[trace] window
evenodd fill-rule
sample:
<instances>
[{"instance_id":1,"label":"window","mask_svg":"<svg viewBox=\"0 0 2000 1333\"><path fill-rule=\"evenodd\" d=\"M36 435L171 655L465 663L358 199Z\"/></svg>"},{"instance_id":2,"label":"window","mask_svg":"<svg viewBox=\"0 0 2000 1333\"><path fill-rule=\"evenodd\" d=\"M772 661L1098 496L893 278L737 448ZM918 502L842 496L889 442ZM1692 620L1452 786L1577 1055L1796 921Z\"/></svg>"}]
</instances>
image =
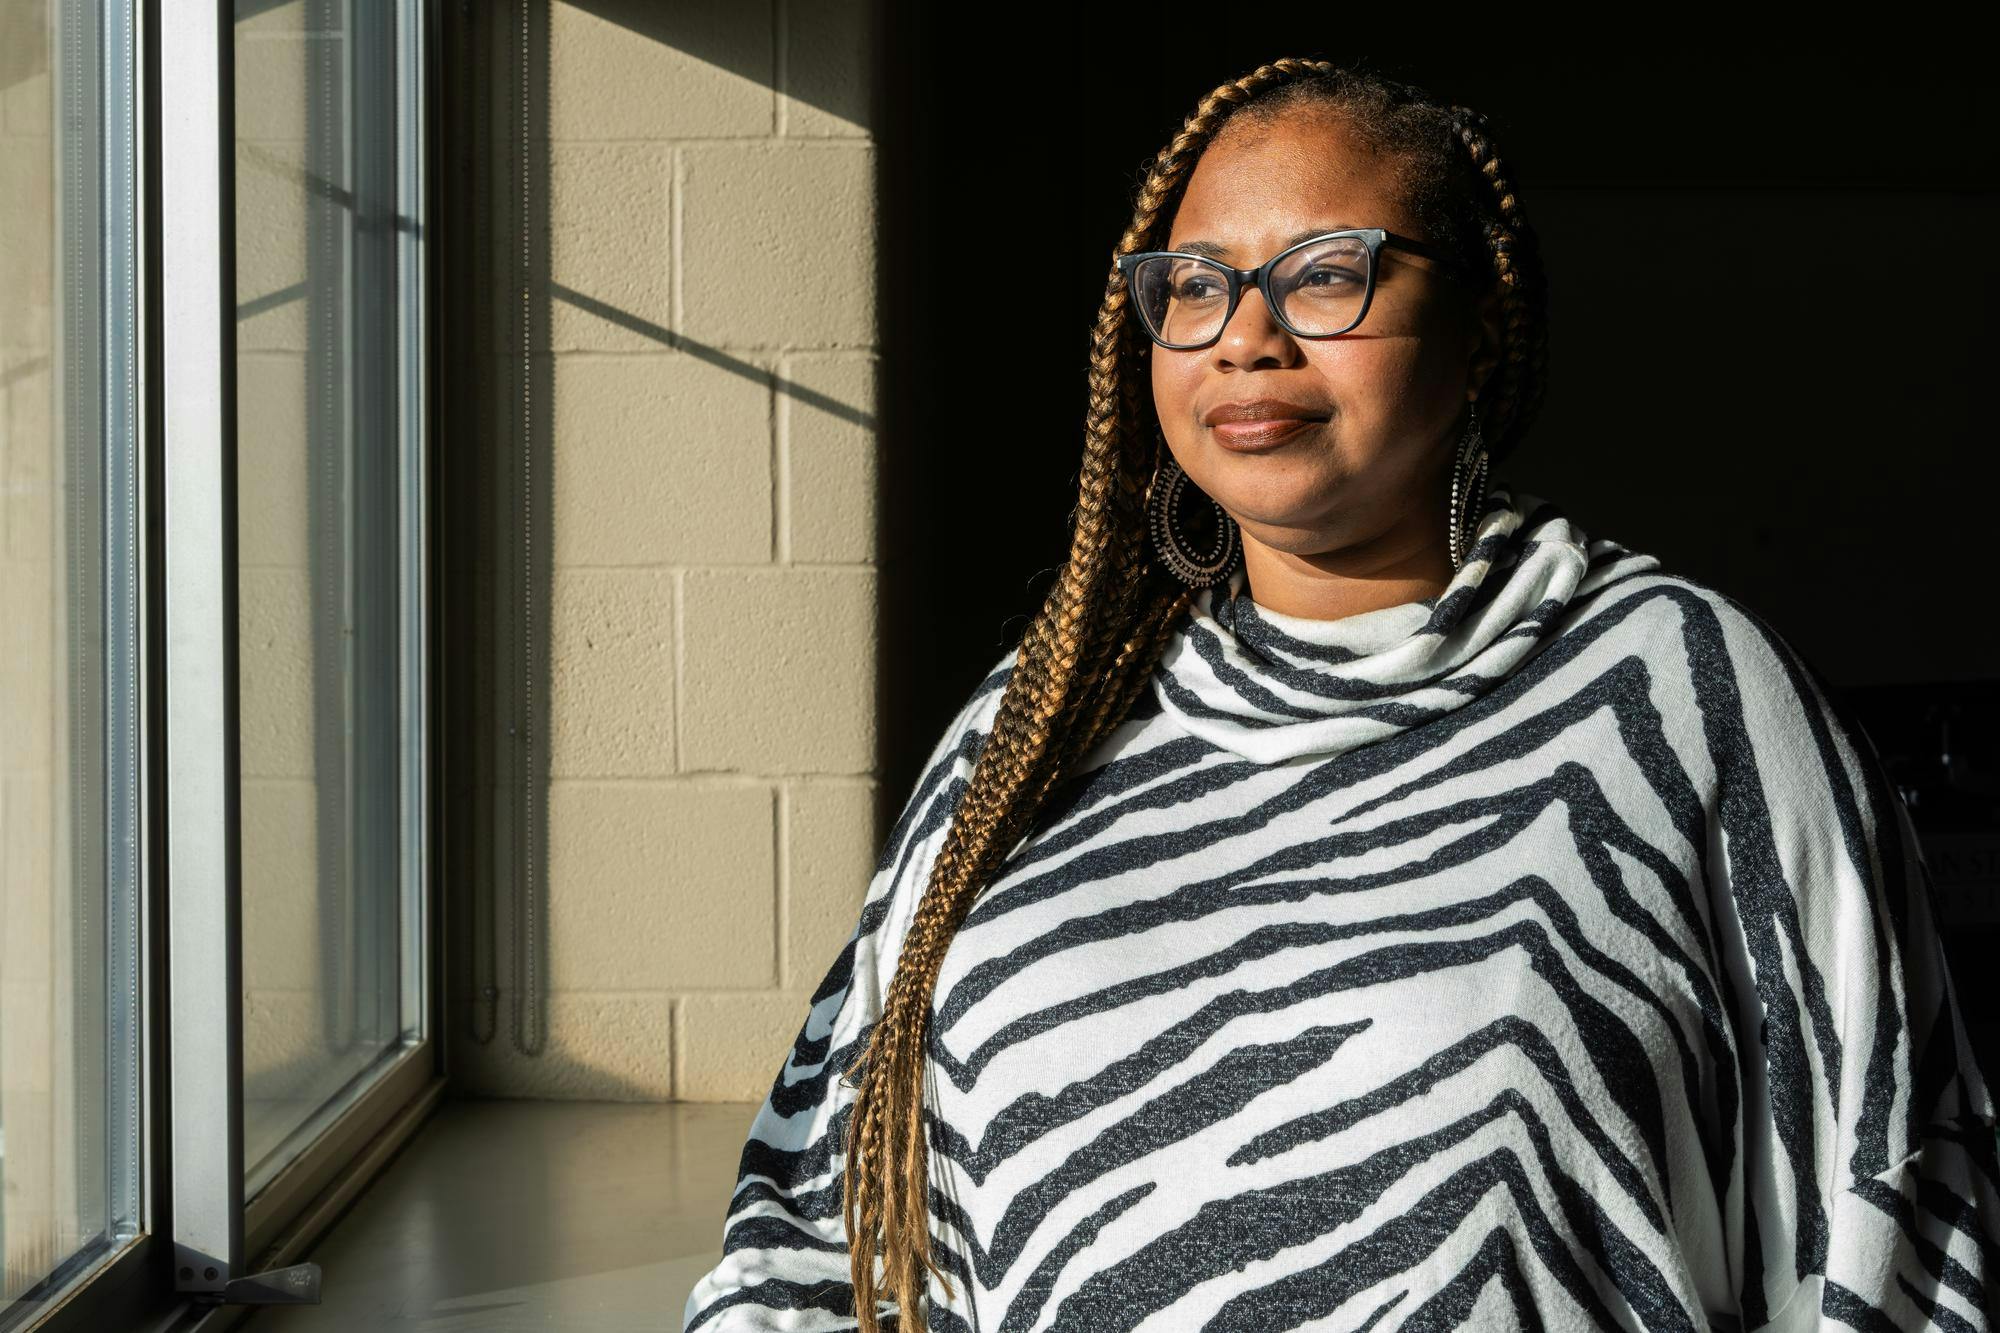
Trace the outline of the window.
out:
<instances>
[{"instance_id":1,"label":"window","mask_svg":"<svg viewBox=\"0 0 2000 1333\"><path fill-rule=\"evenodd\" d=\"M412 1129L443 1089L436 1054L430 392L427 129L430 7L417 0L238 0L232 20L213 3L0 0L0 593L8 637L0 670L0 1330L136 1327L189 1301L251 1299L230 1281L291 1263L359 1184L363 1152Z\"/></svg>"},{"instance_id":2,"label":"window","mask_svg":"<svg viewBox=\"0 0 2000 1333\"><path fill-rule=\"evenodd\" d=\"M0 618L7 630L0 662L0 1260L0 1328L18 1326L132 1243L142 1230L144 890L145 729L142 721L138 296L134 20L128 12L41 0L0 0L0 476Z\"/></svg>"},{"instance_id":3,"label":"window","mask_svg":"<svg viewBox=\"0 0 2000 1333\"><path fill-rule=\"evenodd\" d=\"M421 388L422 335L415 218L417 140L398 93L398 8L359 0L294 0L281 4L239 4L235 38L237 465L237 611L240 657L245 1195L255 1195L332 1119L422 1038L423 698Z\"/></svg>"}]
</instances>

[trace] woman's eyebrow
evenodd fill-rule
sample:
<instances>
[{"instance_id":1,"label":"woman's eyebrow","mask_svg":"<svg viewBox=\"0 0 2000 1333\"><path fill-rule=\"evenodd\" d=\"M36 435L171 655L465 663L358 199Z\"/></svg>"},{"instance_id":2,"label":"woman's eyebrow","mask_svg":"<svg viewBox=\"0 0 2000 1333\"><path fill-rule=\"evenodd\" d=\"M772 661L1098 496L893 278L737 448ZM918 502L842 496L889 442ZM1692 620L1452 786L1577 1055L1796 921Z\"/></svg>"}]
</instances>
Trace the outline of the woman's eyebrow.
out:
<instances>
[{"instance_id":1,"label":"woman's eyebrow","mask_svg":"<svg viewBox=\"0 0 2000 1333\"><path fill-rule=\"evenodd\" d=\"M1310 227L1299 231L1281 241L1273 253L1277 253L1310 238L1330 232L1355 229L1355 224L1335 222ZM1213 241L1195 240L1165 247L1171 250L1199 255L1220 260L1226 257L1229 247Z\"/></svg>"}]
</instances>

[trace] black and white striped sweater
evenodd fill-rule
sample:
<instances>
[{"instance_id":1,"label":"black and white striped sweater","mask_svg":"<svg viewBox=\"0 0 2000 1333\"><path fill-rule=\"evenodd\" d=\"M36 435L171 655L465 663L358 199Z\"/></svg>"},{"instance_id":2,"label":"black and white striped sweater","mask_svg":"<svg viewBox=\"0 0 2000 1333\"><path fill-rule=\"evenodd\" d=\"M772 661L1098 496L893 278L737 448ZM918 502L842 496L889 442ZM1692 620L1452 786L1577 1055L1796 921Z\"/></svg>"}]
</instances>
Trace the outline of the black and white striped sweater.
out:
<instances>
[{"instance_id":1,"label":"black and white striped sweater","mask_svg":"<svg viewBox=\"0 0 2000 1333\"><path fill-rule=\"evenodd\" d=\"M1993 1101L1972 1056L1937 940L1929 881L1906 813L1865 738L1832 711L1815 673L1760 620L1725 596L1576 526L1557 507L1499 483L1489 494L1472 555L1441 596L1327 622L1256 608L1241 575L1196 599L1139 708L1057 792L953 939L938 984L929 1077L933 1228L953 1293L931 1281L930 1323L942 1333L1144 1329L2000 1329L1985 1307L2000 1231ZM943 736L885 847L853 936L827 973L745 1146L718 1263L687 1296L684 1330L855 1329L837 1146L853 1094L838 1078L881 1009L901 940L1014 663L1006 653Z\"/></svg>"}]
</instances>

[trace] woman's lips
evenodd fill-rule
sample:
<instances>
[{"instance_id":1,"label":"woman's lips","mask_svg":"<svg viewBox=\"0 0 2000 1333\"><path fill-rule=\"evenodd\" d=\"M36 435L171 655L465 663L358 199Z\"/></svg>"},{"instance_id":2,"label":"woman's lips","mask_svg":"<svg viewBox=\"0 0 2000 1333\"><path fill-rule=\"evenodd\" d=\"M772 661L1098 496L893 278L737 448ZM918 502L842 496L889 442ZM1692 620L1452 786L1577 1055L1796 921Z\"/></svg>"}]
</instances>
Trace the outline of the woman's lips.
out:
<instances>
[{"instance_id":1,"label":"woman's lips","mask_svg":"<svg viewBox=\"0 0 2000 1333\"><path fill-rule=\"evenodd\" d=\"M1209 428L1223 447L1236 452L1261 452L1271 450L1324 423L1318 420L1294 418L1276 418L1250 421L1219 422Z\"/></svg>"}]
</instances>

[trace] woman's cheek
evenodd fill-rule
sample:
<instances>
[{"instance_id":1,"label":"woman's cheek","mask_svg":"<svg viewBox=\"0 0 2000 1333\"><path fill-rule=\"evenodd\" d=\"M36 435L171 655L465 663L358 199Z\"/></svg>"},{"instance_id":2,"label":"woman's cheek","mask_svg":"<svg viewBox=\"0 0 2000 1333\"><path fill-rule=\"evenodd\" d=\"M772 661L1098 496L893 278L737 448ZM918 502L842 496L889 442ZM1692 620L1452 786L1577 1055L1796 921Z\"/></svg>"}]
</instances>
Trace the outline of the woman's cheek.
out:
<instances>
[{"instance_id":1,"label":"woman's cheek","mask_svg":"<svg viewBox=\"0 0 2000 1333\"><path fill-rule=\"evenodd\" d=\"M1162 365L1158 356L1152 359L1151 381L1156 414L1171 438L1175 437L1179 429L1177 423L1186 419L1189 401L1184 381Z\"/></svg>"}]
</instances>

